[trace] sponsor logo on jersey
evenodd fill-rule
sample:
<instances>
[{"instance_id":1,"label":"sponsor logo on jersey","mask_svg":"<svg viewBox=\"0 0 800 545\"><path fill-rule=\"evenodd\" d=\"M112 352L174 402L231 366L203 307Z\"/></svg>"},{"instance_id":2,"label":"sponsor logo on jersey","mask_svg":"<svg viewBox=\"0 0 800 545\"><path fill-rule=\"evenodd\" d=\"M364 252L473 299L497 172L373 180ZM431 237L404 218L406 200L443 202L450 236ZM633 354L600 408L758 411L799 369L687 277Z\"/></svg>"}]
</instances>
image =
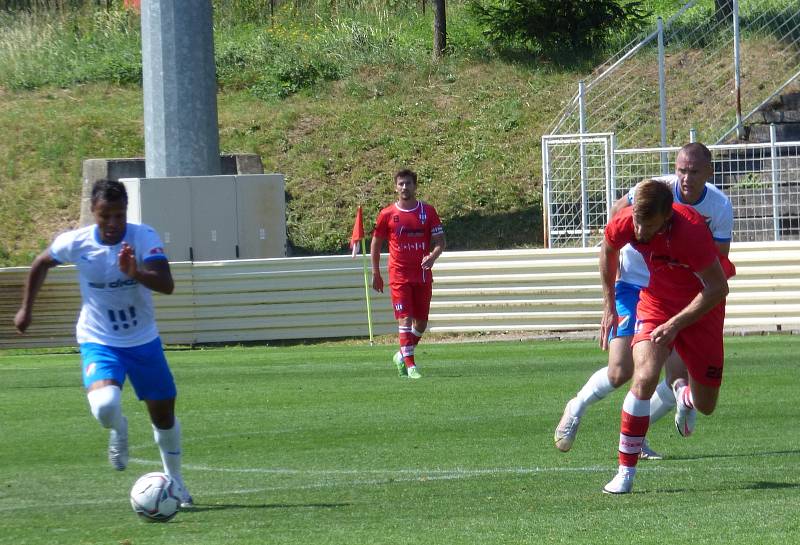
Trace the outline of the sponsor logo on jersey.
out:
<instances>
[{"instance_id":1,"label":"sponsor logo on jersey","mask_svg":"<svg viewBox=\"0 0 800 545\"><path fill-rule=\"evenodd\" d=\"M107 284L106 283L88 282L89 287L97 289L104 289L106 288L113 289L133 286L139 283L134 279L131 278L127 279L120 278Z\"/></svg>"}]
</instances>

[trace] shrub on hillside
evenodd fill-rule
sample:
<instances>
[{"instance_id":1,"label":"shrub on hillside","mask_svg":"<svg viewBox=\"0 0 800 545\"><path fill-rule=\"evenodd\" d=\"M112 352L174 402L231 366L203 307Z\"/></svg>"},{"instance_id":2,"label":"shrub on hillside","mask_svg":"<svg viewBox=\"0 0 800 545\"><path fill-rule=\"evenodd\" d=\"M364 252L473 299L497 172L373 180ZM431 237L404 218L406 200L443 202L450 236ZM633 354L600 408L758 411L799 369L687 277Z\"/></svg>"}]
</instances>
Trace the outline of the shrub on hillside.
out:
<instances>
[{"instance_id":1,"label":"shrub on hillside","mask_svg":"<svg viewBox=\"0 0 800 545\"><path fill-rule=\"evenodd\" d=\"M649 15L639 0L623 2L616 0L469 0L469 12L485 27L484 34L493 41L513 45L521 43L547 53L593 49L604 45L611 32L641 25Z\"/></svg>"}]
</instances>

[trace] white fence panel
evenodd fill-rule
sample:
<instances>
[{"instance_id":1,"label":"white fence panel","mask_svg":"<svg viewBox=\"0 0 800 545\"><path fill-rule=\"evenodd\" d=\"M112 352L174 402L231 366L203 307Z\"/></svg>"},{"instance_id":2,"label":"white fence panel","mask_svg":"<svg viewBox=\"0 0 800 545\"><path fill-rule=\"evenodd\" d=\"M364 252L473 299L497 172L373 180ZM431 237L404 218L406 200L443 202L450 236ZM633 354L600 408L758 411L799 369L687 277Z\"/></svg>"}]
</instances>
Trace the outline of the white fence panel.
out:
<instances>
[{"instance_id":1,"label":"white fence panel","mask_svg":"<svg viewBox=\"0 0 800 545\"><path fill-rule=\"evenodd\" d=\"M329 256L172 264L177 287L173 295L155 297L162 336L167 344L188 344L368 336L361 263L344 256ZM565 249L470 252L446 252L437 263L429 328L431 332L554 331L596 331L601 317L602 299L596 248L569 248ZM800 241L781 242L733 243L731 257L738 269L728 298L726 328L774 331L800 328ZM27 335L19 336L13 330L13 316L17 309L27 268L0 269L0 348L62 346L74 345L74 326L80 299L73 267L59 267L52 270L36 304L34 322ZM397 332L388 295L372 293L372 311L376 335Z\"/></svg>"}]
</instances>

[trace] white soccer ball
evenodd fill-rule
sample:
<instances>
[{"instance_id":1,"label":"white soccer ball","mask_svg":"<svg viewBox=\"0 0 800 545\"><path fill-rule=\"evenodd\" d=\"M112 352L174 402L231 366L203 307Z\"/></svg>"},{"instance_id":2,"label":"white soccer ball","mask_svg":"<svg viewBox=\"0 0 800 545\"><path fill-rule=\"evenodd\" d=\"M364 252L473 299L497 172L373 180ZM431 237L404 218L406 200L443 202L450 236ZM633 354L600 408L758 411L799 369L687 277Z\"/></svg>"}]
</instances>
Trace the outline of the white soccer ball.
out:
<instances>
[{"instance_id":1,"label":"white soccer ball","mask_svg":"<svg viewBox=\"0 0 800 545\"><path fill-rule=\"evenodd\" d=\"M169 476L161 472L151 472L140 477L134 484L130 493L130 502L135 513L143 520L149 522L165 522L171 520L178 512L180 505L180 501L176 493L177 485Z\"/></svg>"}]
</instances>

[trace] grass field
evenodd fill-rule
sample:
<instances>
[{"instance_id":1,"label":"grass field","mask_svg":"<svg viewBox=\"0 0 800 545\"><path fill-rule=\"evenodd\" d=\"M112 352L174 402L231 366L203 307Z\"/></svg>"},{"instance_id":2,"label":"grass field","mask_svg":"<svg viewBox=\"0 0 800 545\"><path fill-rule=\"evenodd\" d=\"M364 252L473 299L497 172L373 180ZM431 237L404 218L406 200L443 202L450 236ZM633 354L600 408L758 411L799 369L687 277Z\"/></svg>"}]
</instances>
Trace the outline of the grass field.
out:
<instances>
[{"instance_id":1,"label":"grass field","mask_svg":"<svg viewBox=\"0 0 800 545\"><path fill-rule=\"evenodd\" d=\"M178 350L167 352L179 385L179 411L184 431L185 477L198 506L166 524L141 524L127 505L127 491L138 475L161 468L143 408L126 387L123 404L131 424L131 464L126 472L113 472L105 459L107 434L91 419L79 382L78 357L74 354L26 354L5 351L0 360L0 544L326 544L717 543L796 543L800 538L797 505L800 459L798 338L791 336L728 338L725 382L716 414L700 418L695 436L680 439L669 418L656 424L649 435L652 446L669 457L662 461L641 462L633 495L615 498L599 492L615 471L621 391L590 409L572 452L563 455L552 446L552 432L565 402L605 358L590 341L542 341L479 343L423 343L417 353L424 378L416 382L396 377L390 360L393 347L334 344L306 346Z\"/></svg>"}]
</instances>

